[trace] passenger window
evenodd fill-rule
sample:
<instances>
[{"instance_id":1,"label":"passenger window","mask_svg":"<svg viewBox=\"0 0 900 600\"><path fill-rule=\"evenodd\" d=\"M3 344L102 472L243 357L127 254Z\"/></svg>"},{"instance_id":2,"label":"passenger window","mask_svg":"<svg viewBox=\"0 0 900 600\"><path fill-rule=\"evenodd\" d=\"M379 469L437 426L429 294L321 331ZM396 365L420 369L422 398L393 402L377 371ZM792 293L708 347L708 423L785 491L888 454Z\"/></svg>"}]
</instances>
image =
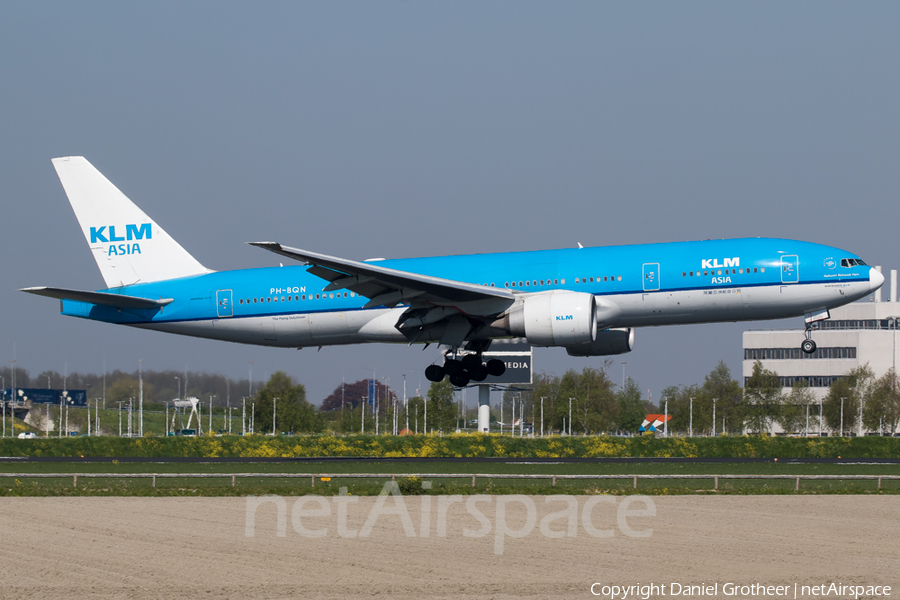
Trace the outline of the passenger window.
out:
<instances>
[{"instance_id":1,"label":"passenger window","mask_svg":"<svg viewBox=\"0 0 900 600\"><path fill-rule=\"evenodd\" d=\"M543 286L544 284L544 280L540 280L540 285Z\"/></svg>"},{"instance_id":2,"label":"passenger window","mask_svg":"<svg viewBox=\"0 0 900 600\"><path fill-rule=\"evenodd\" d=\"M302 298L300 299L305 301L306 300L306 296L304 295L302 295L301 297Z\"/></svg>"},{"instance_id":3,"label":"passenger window","mask_svg":"<svg viewBox=\"0 0 900 600\"><path fill-rule=\"evenodd\" d=\"M523 285L522 281L520 281L518 282L519 286L519 287L523 287Z\"/></svg>"},{"instance_id":4,"label":"passenger window","mask_svg":"<svg viewBox=\"0 0 900 600\"><path fill-rule=\"evenodd\" d=\"M269 303L271 303L271 299L272 301L271 297L267 297L266 301Z\"/></svg>"},{"instance_id":5,"label":"passenger window","mask_svg":"<svg viewBox=\"0 0 900 600\"><path fill-rule=\"evenodd\" d=\"M693 277L694 275L693 271L690 271L689 274L689 276Z\"/></svg>"},{"instance_id":6,"label":"passenger window","mask_svg":"<svg viewBox=\"0 0 900 600\"><path fill-rule=\"evenodd\" d=\"M242 300L241 298L239 301L239 305L240 304L242 305L244 302L243 298Z\"/></svg>"},{"instance_id":7,"label":"passenger window","mask_svg":"<svg viewBox=\"0 0 900 600\"><path fill-rule=\"evenodd\" d=\"M554 285L558 285L558 279L554 279L553 281Z\"/></svg>"},{"instance_id":8,"label":"passenger window","mask_svg":"<svg viewBox=\"0 0 900 600\"><path fill-rule=\"evenodd\" d=\"M576 284L579 283L579 278L576 278L575 281Z\"/></svg>"},{"instance_id":9,"label":"passenger window","mask_svg":"<svg viewBox=\"0 0 900 600\"><path fill-rule=\"evenodd\" d=\"M317 300L320 299L320 294L317 293L315 297L316 297Z\"/></svg>"},{"instance_id":10,"label":"passenger window","mask_svg":"<svg viewBox=\"0 0 900 600\"><path fill-rule=\"evenodd\" d=\"M282 296L281 299L282 303L283 302L285 301L285 297Z\"/></svg>"},{"instance_id":11,"label":"passenger window","mask_svg":"<svg viewBox=\"0 0 900 600\"><path fill-rule=\"evenodd\" d=\"M617 280L620 281L622 280L622 276L618 276Z\"/></svg>"},{"instance_id":12,"label":"passenger window","mask_svg":"<svg viewBox=\"0 0 900 600\"><path fill-rule=\"evenodd\" d=\"M761 267L760 270L761 273L764 273L765 271L765 267Z\"/></svg>"},{"instance_id":13,"label":"passenger window","mask_svg":"<svg viewBox=\"0 0 900 600\"><path fill-rule=\"evenodd\" d=\"M516 287L516 283L514 280L511 285L511 287L515 288Z\"/></svg>"},{"instance_id":14,"label":"passenger window","mask_svg":"<svg viewBox=\"0 0 900 600\"><path fill-rule=\"evenodd\" d=\"M529 285L529 281L526 280L525 282L525 286L528 287Z\"/></svg>"},{"instance_id":15,"label":"passenger window","mask_svg":"<svg viewBox=\"0 0 900 600\"><path fill-rule=\"evenodd\" d=\"M562 285L565 285L565 279L561 279L560 281Z\"/></svg>"},{"instance_id":16,"label":"passenger window","mask_svg":"<svg viewBox=\"0 0 900 600\"><path fill-rule=\"evenodd\" d=\"M757 268L754 267L753 272L756 273L757 273Z\"/></svg>"},{"instance_id":17,"label":"passenger window","mask_svg":"<svg viewBox=\"0 0 900 600\"><path fill-rule=\"evenodd\" d=\"M254 298L253 301L253 303L257 303L257 298Z\"/></svg>"}]
</instances>

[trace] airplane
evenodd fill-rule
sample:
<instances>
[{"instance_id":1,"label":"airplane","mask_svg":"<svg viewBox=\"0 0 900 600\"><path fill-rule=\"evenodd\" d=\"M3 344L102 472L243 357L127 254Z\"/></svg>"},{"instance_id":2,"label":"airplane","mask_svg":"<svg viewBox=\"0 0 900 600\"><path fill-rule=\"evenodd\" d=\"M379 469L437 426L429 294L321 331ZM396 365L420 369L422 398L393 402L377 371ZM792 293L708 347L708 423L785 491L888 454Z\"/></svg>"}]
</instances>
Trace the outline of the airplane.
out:
<instances>
[{"instance_id":1,"label":"airplane","mask_svg":"<svg viewBox=\"0 0 900 600\"><path fill-rule=\"evenodd\" d=\"M214 272L202 265L82 156L51 159L107 287L96 291L43 287L26 288L20 291L58 299L62 315L176 334L255 345L296 348L368 343L440 344L444 362L428 366L424 373L431 382L448 378L458 388L504 372L503 361L481 359L494 338L524 337L532 346L564 348L570 356L587 357L622 354L632 351L637 327L776 319L803 316L807 325L801 349L810 355L817 349L811 335L816 322L829 318L829 310L864 297L882 286L885 277L854 254L835 247L790 239L750 238L574 248L518 252L357 261L290 247L274 241L249 244L297 261L299 265Z\"/></svg>"}]
</instances>

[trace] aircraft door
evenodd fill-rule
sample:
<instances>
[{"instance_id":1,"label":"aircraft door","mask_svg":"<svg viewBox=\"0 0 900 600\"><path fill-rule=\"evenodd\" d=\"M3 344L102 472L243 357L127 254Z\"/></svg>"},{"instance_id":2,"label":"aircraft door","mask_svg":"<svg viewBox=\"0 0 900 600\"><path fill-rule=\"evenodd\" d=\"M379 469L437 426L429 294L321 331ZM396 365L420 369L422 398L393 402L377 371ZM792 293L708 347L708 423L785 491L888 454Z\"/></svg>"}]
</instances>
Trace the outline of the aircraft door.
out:
<instances>
[{"instance_id":1,"label":"aircraft door","mask_svg":"<svg viewBox=\"0 0 900 600\"><path fill-rule=\"evenodd\" d=\"M799 282L799 261L797 255L781 256L781 279L782 283L795 283Z\"/></svg>"},{"instance_id":2,"label":"aircraft door","mask_svg":"<svg viewBox=\"0 0 900 600\"><path fill-rule=\"evenodd\" d=\"M216 293L217 316L220 318L233 316L232 294L232 290L218 290Z\"/></svg>"},{"instance_id":3,"label":"aircraft door","mask_svg":"<svg viewBox=\"0 0 900 600\"><path fill-rule=\"evenodd\" d=\"M656 291L660 289L659 274L659 263L645 263L643 266L643 291Z\"/></svg>"}]
</instances>

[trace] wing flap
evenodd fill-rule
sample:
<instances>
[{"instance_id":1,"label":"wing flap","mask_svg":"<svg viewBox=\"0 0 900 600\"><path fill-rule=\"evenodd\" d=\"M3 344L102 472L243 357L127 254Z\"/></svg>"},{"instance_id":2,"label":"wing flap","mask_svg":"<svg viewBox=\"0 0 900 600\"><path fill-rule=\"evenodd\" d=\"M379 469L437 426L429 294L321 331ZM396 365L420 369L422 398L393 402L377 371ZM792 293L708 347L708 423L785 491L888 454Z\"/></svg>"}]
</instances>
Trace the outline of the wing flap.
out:
<instances>
[{"instance_id":1,"label":"wing flap","mask_svg":"<svg viewBox=\"0 0 900 600\"><path fill-rule=\"evenodd\" d=\"M172 298L155 300L151 299L104 292L97 292L47 287L22 288L21 291L41 296L64 300L71 300L125 309L158 309L172 302Z\"/></svg>"}]
</instances>

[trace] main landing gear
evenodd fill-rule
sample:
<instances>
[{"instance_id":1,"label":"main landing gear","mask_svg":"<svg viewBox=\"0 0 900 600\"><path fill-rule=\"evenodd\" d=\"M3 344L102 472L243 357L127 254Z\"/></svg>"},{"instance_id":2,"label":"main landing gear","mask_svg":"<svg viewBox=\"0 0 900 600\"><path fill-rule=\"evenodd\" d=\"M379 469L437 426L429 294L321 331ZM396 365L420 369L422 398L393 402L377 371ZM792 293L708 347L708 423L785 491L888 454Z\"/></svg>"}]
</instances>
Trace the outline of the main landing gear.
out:
<instances>
[{"instance_id":1,"label":"main landing gear","mask_svg":"<svg viewBox=\"0 0 900 600\"><path fill-rule=\"evenodd\" d=\"M447 375L454 387L464 387L472 381L482 382L489 376L501 376L506 370L504 362L498 359L491 359L484 363L481 353L466 354L457 360L455 351L452 358L446 357L443 366L431 365L425 369L425 375L428 380L434 382L441 382Z\"/></svg>"}]
</instances>

